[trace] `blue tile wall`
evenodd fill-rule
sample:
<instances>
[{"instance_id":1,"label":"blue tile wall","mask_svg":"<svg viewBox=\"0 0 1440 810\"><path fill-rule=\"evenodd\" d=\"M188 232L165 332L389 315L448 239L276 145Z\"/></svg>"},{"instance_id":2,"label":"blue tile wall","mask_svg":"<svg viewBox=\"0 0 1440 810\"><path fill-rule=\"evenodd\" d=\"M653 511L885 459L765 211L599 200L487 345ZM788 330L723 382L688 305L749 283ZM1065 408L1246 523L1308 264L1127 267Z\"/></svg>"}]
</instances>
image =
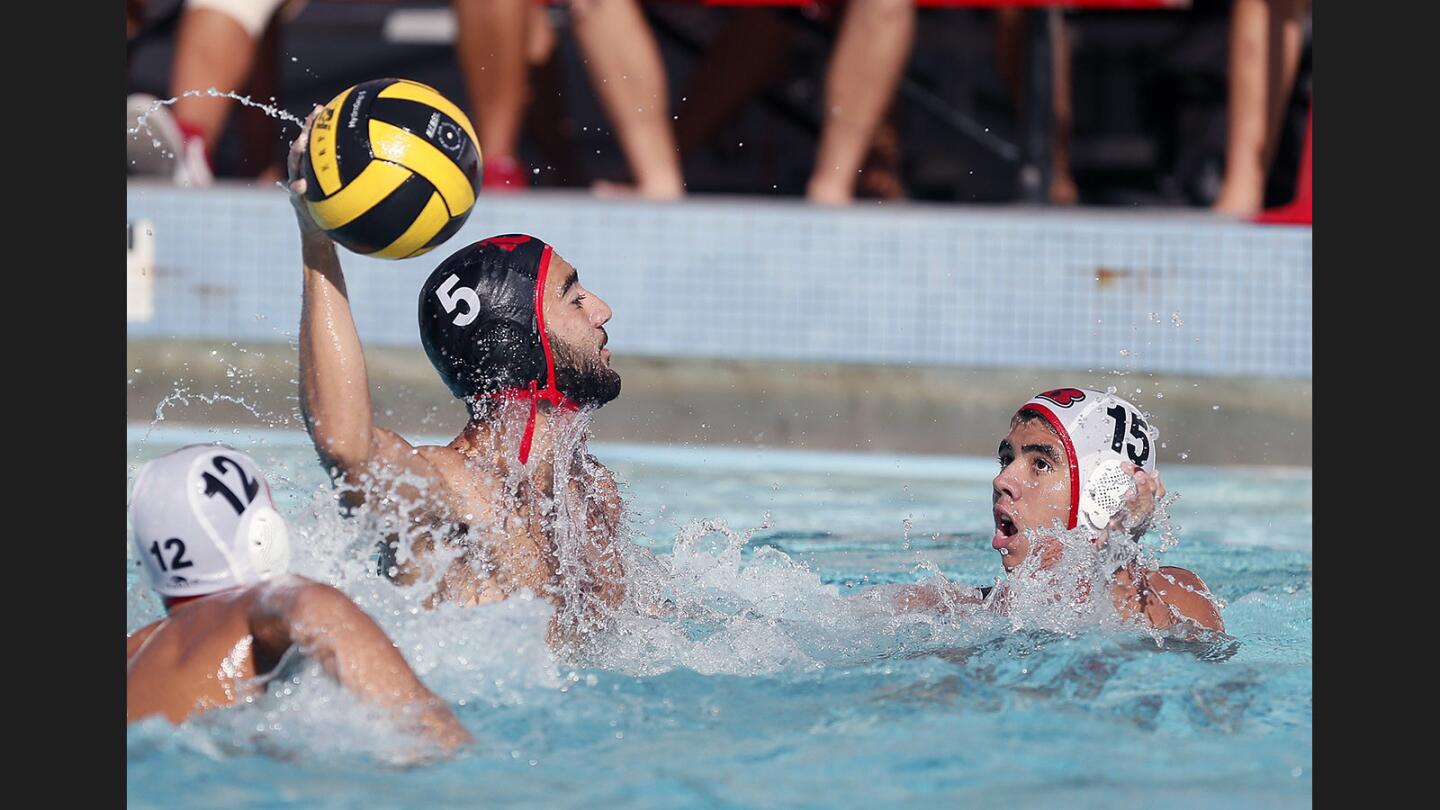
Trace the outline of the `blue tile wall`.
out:
<instances>
[{"instance_id":1,"label":"blue tile wall","mask_svg":"<svg viewBox=\"0 0 1440 810\"><path fill-rule=\"evenodd\" d=\"M446 254L468 243L497 233L528 232L547 240L580 271L583 283L613 306L610 347L618 354L1007 368L1113 369L1216 376L1311 377L1311 229L1248 225L1196 212L1138 212L869 203L842 210L816 208L797 202L707 196L678 204L601 200L573 191L504 196L482 194L469 221L451 241L425 257L401 261L373 260L341 252L360 337L368 344L418 347L415 295L429 272ZM151 223L156 251L153 319L127 324L131 338L209 338L228 341L290 341L297 335L300 294L299 246L289 203L278 188L227 186L195 191L132 182L127 188L128 219Z\"/></svg>"}]
</instances>

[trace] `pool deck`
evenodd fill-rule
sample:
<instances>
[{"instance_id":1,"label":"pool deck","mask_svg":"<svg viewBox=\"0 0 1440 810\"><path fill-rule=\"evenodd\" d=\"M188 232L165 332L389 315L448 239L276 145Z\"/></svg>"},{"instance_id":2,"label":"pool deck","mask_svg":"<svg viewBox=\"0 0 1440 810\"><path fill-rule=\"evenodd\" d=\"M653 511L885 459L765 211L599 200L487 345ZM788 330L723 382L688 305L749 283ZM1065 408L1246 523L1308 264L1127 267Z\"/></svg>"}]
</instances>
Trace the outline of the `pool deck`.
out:
<instances>
[{"instance_id":1,"label":"pool deck","mask_svg":"<svg viewBox=\"0 0 1440 810\"><path fill-rule=\"evenodd\" d=\"M598 441L991 456L1014 408L1038 391L1062 385L1112 386L1152 414L1162 433L1161 462L1213 465L1312 465L1311 380L1196 377L1130 372L1122 375L1027 369L1013 371L938 367L617 356L613 364L624 380L623 394L595 417L594 438ZM300 428L297 395L297 355L292 345L244 341L131 339L127 344L127 421L145 423L155 420L157 407L179 391L189 403L174 399L162 409L166 423ZM366 351L376 421L408 434L453 435L463 424L464 412L441 383L422 351L374 346Z\"/></svg>"}]
</instances>

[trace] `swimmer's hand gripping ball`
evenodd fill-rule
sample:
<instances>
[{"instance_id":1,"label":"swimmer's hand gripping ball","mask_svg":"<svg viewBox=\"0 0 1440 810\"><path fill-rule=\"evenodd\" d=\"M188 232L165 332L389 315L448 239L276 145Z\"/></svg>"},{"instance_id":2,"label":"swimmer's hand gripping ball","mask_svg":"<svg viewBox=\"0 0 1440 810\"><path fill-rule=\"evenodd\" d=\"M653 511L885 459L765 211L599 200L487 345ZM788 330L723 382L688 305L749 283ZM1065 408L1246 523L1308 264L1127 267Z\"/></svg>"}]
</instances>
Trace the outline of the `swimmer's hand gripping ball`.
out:
<instances>
[{"instance_id":1,"label":"swimmer's hand gripping ball","mask_svg":"<svg viewBox=\"0 0 1440 810\"><path fill-rule=\"evenodd\" d=\"M331 100L313 121L302 166L306 182L305 203L314 221L335 241L355 253L387 259L408 258L424 254L450 238L468 218L481 185L481 152L472 124L462 110L430 86L403 79L381 79L354 85Z\"/></svg>"}]
</instances>

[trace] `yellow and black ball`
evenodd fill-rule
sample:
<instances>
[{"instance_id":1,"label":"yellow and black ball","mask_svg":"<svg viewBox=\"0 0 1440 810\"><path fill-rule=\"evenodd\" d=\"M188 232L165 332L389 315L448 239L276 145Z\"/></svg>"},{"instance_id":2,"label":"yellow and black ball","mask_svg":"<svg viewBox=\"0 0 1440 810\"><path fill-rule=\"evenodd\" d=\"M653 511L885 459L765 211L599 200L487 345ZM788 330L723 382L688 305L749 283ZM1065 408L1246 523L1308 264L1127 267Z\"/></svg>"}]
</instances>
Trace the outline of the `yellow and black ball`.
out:
<instances>
[{"instance_id":1,"label":"yellow and black ball","mask_svg":"<svg viewBox=\"0 0 1440 810\"><path fill-rule=\"evenodd\" d=\"M387 259L409 258L426 253L452 236L468 218L480 187L481 155L473 125L461 110L432 87L406 79L381 79L354 85L328 103L312 124L304 166L307 204L313 218L334 240L355 253Z\"/></svg>"}]
</instances>

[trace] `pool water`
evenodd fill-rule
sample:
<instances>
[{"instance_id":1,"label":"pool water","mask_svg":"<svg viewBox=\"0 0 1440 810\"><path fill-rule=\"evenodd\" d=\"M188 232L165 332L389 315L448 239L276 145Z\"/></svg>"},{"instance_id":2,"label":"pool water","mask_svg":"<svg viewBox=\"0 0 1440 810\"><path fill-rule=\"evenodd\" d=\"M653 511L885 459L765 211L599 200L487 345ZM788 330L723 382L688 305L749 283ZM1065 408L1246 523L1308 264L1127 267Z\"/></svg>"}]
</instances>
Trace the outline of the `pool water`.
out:
<instances>
[{"instance_id":1,"label":"pool water","mask_svg":"<svg viewBox=\"0 0 1440 810\"><path fill-rule=\"evenodd\" d=\"M1229 639L1178 644L1107 625L1061 629L979 613L956 619L879 613L852 596L873 584L922 581L933 569L960 583L991 584L1004 572L991 545L990 459L909 457L712 448L593 445L592 452L622 480L634 543L649 552L643 575L685 608L676 615L626 621L582 660L559 660L544 643L549 603L523 597L476 608L419 609L423 596L373 574L371 541L334 512L331 488L302 432L136 426L128 431L127 491L141 462L195 441L223 441L250 453L268 474L279 508L291 521L295 572L342 587L384 627L428 686L449 701L478 744L452 760L417 759L415 742L353 702L312 668L273 683L254 704L201 716L175 728L153 718L128 729L128 800L131 807L245 806L368 807L498 806L595 807L964 806L994 802L1006 807L1301 807L1312 802L1312 481L1310 469L1162 467L1177 543L1162 561L1198 572L1222 603ZM162 614L127 555L127 630L137 629Z\"/></svg>"}]
</instances>

